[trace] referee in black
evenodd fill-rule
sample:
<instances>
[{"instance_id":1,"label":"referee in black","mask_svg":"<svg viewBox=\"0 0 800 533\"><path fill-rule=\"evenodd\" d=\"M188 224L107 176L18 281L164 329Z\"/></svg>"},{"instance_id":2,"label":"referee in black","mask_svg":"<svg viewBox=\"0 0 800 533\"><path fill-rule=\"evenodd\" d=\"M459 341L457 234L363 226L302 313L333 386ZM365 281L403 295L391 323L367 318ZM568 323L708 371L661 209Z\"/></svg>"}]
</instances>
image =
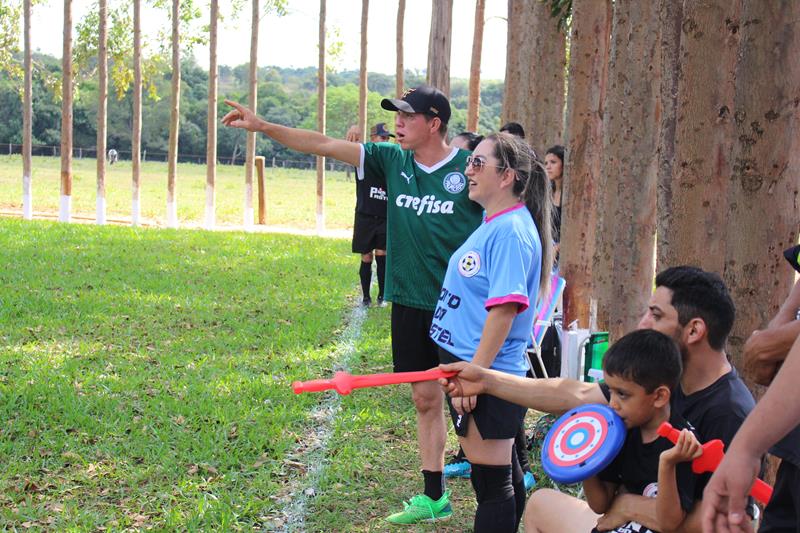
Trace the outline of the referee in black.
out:
<instances>
[{"instance_id":1,"label":"referee in black","mask_svg":"<svg viewBox=\"0 0 800 533\"><path fill-rule=\"evenodd\" d=\"M384 301L384 292L386 253L386 226L387 198L385 178L375 176L365 168L363 174L356 170L356 202L354 228L351 252L361 254L361 261L359 273L363 293L362 306L371 306L370 286L372 278L372 268L373 256L377 265L378 290L377 305L382 307L386 305ZM370 130L370 142L388 142L394 135L387 130L385 123L378 123ZM350 138L357 136L356 130L351 128L346 139L359 142L361 140Z\"/></svg>"}]
</instances>

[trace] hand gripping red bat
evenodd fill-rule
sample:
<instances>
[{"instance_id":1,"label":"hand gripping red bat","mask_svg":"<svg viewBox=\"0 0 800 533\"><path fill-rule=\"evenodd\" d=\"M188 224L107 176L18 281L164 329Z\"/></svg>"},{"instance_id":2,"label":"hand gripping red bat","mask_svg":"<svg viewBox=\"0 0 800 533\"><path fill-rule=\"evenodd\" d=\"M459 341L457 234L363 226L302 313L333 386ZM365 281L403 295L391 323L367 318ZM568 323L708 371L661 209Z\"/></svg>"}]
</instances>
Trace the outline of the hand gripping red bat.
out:
<instances>
[{"instance_id":1,"label":"hand gripping red bat","mask_svg":"<svg viewBox=\"0 0 800 533\"><path fill-rule=\"evenodd\" d=\"M714 472L724 457L723 446L723 442L717 438L702 445L702 454L692 461L692 471L696 474L708 472ZM773 488L762 480L757 478L754 482L750 490L749 494L762 504L767 504L772 496ZM668 422L663 422L657 430L658 435L666 438L672 442L677 443L680 432L671 426Z\"/></svg>"},{"instance_id":2,"label":"hand gripping red bat","mask_svg":"<svg viewBox=\"0 0 800 533\"><path fill-rule=\"evenodd\" d=\"M342 371L336 372L333 379L324 379L301 382L297 381L293 382L292 387L295 394L306 392L317 392L334 388L338 394L348 395L353 389L386 385L436 380L440 378L448 378L454 376L458 372L447 372L437 369L432 369L426 371L357 375L353 375Z\"/></svg>"}]
</instances>

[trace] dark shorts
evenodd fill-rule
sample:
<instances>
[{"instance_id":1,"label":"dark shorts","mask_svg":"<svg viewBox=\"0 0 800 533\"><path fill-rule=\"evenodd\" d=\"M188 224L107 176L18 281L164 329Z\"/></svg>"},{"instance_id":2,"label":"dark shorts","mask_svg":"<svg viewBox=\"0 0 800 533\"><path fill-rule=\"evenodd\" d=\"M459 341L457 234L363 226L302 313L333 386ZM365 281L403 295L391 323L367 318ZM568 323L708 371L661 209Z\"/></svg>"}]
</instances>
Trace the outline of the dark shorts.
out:
<instances>
[{"instance_id":1,"label":"dark shorts","mask_svg":"<svg viewBox=\"0 0 800 533\"><path fill-rule=\"evenodd\" d=\"M374 250L386 250L386 218L382 217L356 213L354 221L354 227L352 243L352 253L368 254Z\"/></svg>"},{"instance_id":2,"label":"dark shorts","mask_svg":"<svg viewBox=\"0 0 800 533\"><path fill-rule=\"evenodd\" d=\"M453 409L450 396L446 396L448 405L456 434L462 437L466 436L469 418L472 417L483 439L511 439L515 438L523 424L527 408L501 399L491 395L485 394L478 396L475 409L469 413L461 416ZM441 364L462 361L439 347L439 357Z\"/></svg>"},{"instance_id":3,"label":"dark shorts","mask_svg":"<svg viewBox=\"0 0 800 533\"><path fill-rule=\"evenodd\" d=\"M773 494L765 510L758 533L800 533L800 468L783 459L777 473Z\"/></svg>"},{"instance_id":4,"label":"dark shorts","mask_svg":"<svg viewBox=\"0 0 800 533\"><path fill-rule=\"evenodd\" d=\"M433 312L393 303L391 311L391 329L393 362L395 372L419 371L430 369L439 365L438 346L428 337L432 320Z\"/></svg>"}]
</instances>

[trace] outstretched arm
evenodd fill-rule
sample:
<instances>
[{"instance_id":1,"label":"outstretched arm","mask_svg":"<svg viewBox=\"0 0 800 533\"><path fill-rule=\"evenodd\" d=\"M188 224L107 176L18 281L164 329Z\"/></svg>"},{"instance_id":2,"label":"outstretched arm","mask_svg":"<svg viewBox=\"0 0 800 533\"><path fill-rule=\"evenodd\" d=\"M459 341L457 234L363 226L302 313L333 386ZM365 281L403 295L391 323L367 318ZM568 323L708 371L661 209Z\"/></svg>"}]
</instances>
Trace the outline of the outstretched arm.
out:
<instances>
[{"instance_id":1,"label":"outstretched arm","mask_svg":"<svg viewBox=\"0 0 800 533\"><path fill-rule=\"evenodd\" d=\"M598 384L581 382L576 380L558 378L542 379L530 379L480 367L474 364L463 362L440 365L441 370L460 372L452 378L439 380L445 391L452 397L472 396L482 394L491 394L507 401L548 413L561 413L578 406L589 403L608 403Z\"/></svg>"},{"instance_id":2,"label":"outstretched arm","mask_svg":"<svg viewBox=\"0 0 800 533\"><path fill-rule=\"evenodd\" d=\"M356 166L360 164L361 145L341 139L335 139L314 131L292 128L268 122L260 118L250 109L230 100L225 100L225 103L234 108L222 118L223 124L230 127L245 129L249 131L262 133L279 143L293 150L297 151L332 158Z\"/></svg>"}]
</instances>

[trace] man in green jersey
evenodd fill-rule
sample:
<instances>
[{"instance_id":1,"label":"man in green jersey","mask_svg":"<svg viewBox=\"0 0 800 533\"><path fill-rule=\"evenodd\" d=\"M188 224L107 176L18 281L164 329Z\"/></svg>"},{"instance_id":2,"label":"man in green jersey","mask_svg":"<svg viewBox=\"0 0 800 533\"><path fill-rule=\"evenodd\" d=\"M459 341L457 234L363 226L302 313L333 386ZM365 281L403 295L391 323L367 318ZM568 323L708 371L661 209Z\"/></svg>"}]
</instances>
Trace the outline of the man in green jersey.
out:
<instances>
[{"instance_id":1,"label":"man in green jersey","mask_svg":"<svg viewBox=\"0 0 800 533\"><path fill-rule=\"evenodd\" d=\"M355 143L329 137L313 131L291 128L267 122L259 118L250 110L234 102L225 100L233 109L222 120L225 125L262 133L291 149L339 160L358 167L358 172L381 176L385 179L388 193L388 222L386 299L392 302L392 346L394 369L398 372L430 369L439 364L437 347L429 337L431 323L450 256L481 222L482 208L468 198L467 180L464 173L469 152L447 146L446 131L451 112L448 98L440 91L428 85L406 91L401 99L384 99L381 104L384 109L396 111L395 130L397 144ZM403 510L387 518L392 523L409 524L446 518L452 513L442 473L446 435L442 392L436 382L412 383L412 395L417 412L418 439L425 487L424 492L413 497ZM447 332L433 332L441 336Z\"/></svg>"}]
</instances>

